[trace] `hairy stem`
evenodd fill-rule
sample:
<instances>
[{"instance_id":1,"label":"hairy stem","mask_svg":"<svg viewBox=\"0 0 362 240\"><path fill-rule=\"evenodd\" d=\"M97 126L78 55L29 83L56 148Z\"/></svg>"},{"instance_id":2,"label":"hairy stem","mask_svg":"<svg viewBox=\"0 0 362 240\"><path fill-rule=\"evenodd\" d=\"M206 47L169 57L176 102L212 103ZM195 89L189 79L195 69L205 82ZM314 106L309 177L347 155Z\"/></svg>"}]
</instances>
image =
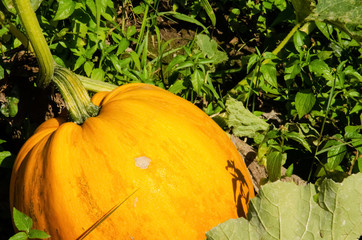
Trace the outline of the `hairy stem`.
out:
<instances>
[{"instance_id":1,"label":"hairy stem","mask_svg":"<svg viewBox=\"0 0 362 240\"><path fill-rule=\"evenodd\" d=\"M37 83L39 86L44 88L48 86L53 76L54 72L54 67L55 63L52 57L51 53L41 29L34 11L33 10L29 0L13 0L14 4L19 15L22 23L26 31L29 40L32 46L38 62L39 66L39 77Z\"/></svg>"}]
</instances>

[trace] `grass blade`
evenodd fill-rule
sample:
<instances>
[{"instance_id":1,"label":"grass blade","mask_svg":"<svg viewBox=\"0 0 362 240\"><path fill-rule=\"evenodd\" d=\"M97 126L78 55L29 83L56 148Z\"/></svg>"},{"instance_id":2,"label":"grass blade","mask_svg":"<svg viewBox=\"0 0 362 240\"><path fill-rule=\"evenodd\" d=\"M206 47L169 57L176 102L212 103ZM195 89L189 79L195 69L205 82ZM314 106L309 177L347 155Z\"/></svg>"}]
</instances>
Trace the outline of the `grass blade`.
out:
<instances>
[{"instance_id":1,"label":"grass blade","mask_svg":"<svg viewBox=\"0 0 362 240\"><path fill-rule=\"evenodd\" d=\"M79 240L81 240L85 238L87 236L96 228L105 220L112 214L126 201L140 189L136 189L128 196L120 202L113 207L103 216L88 229L80 236L76 239Z\"/></svg>"},{"instance_id":2,"label":"grass blade","mask_svg":"<svg viewBox=\"0 0 362 240\"><path fill-rule=\"evenodd\" d=\"M200 2L202 6L206 12L210 19L213 26L217 25L216 24L216 17L212 8L208 0L201 0Z\"/></svg>"}]
</instances>

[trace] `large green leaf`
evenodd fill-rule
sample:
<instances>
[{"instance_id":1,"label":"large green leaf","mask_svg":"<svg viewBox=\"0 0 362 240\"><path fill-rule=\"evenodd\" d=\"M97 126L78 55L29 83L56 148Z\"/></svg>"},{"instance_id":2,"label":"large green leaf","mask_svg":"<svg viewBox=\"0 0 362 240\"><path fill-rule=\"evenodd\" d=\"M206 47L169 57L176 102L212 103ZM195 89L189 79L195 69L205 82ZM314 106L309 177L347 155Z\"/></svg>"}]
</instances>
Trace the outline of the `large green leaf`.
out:
<instances>
[{"instance_id":1,"label":"large green leaf","mask_svg":"<svg viewBox=\"0 0 362 240\"><path fill-rule=\"evenodd\" d=\"M233 240L276 239L280 240L299 239L342 239L346 240L353 239L358 239L362 234L362 174L358 173L347 178L341 183L337 183L329 179L324 180L320 186L320 192L317 194L316 188L312 183L305 186L299 186L293 183L279 182L267 184L262 187L258 196L251 200L250 207L247 219L242 218L229 220L211 229L206 235L208 240Z\"/></svg>"},{"instance_id":2,"label":"large green leaf","mask_svg":"<svg viewBox=\"0 0 362 240\"><path fill-rule=\"evenodd\" d=\"M333 24L341 29L347 33L352 37L358 41L362 43L362 31L361 27L362 23L362 0L318 0L318 3L313 11L307 18L307 20L322 21Z\"/></svg>"},{"instance_id":3,"label":"large green leaf","mask_svg":"<svg viewBox=\"0 0 362 240\"><path fill-rule=\"evenodd\" d=\"M228 117L227 122L229 127L233 129L234 136L243 137L248 137L252 138L255 137L256 132L260 131L264 131L268 129L269 124L264 121L256 116L243 106L243 103L232 98L228 98L226 102L226 109L228 113Z\"/></svg>"}]
</instances>

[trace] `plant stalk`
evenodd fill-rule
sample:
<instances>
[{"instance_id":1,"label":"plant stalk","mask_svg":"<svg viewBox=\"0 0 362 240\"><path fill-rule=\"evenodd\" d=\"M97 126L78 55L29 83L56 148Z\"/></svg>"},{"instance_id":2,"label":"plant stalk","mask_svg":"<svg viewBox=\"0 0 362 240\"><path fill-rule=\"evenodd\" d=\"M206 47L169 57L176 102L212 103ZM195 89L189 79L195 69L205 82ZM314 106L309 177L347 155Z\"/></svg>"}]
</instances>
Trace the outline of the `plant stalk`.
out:
<instances>
[{"instance_id":1,"label":"plant stalk","mask_svg":"<svg viewBox=\"0 0 362 240\"><path fill-rule=\"evenodd\" d=\"M77 75L68 69L64 68L65 67L56 66L54 70L54 76L52 80L59 90L66 103L71 117L74 122L78 124L82 124L87 118L96 116L99 111L99 107L92 103L87 91L86 91Z\"/></svg>"},{"instance_id":2,"label":"plant stalk","mask_svg":"<svg viewBox=\"0 0 362 240\"><path fill-rule=\"evenodd\" d=\"M34 50L39 66L39 77L37 81L38 86L45 88L49 85L53 76L54 72L54 68L55 62L52 57L51 53L41 29L39 23L31 5L29 0L12 0L19 15L24 28L25 28L28 38Z\"/></svg>"}]
</instances>

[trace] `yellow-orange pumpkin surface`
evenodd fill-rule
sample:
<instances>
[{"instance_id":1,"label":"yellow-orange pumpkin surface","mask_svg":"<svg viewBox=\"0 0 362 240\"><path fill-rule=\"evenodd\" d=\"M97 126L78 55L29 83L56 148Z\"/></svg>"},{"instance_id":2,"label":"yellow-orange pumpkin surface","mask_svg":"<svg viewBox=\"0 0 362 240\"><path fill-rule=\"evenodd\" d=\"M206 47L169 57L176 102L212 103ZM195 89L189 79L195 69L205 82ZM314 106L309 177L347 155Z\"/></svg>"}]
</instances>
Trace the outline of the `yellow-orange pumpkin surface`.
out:
<instances>
[{"instance_id":1,"label":"yellow-orange pumpkin surface","mask_svg":"<svg viewBox=\"0 0 362 240\"><path fill-rule=\"evenodd\" d=\"M88 235L85 239L188 239L204 239L207 231L223 221L245 215L249 200L255 195L249 174L242 158L226 134L213 120L191 103L162 89L147 84L129 84L118 88L111 92L95 94L92 101L101 107L99 115L88 119L81 125L59 119L51 119L42 124L22 148L14 164L10 189L10 205L27 214L33 219L35 229L45 230L54 239L76 240L80 236L117 204L125 200L121 206Z\"/></svg>"}]
</instances>

